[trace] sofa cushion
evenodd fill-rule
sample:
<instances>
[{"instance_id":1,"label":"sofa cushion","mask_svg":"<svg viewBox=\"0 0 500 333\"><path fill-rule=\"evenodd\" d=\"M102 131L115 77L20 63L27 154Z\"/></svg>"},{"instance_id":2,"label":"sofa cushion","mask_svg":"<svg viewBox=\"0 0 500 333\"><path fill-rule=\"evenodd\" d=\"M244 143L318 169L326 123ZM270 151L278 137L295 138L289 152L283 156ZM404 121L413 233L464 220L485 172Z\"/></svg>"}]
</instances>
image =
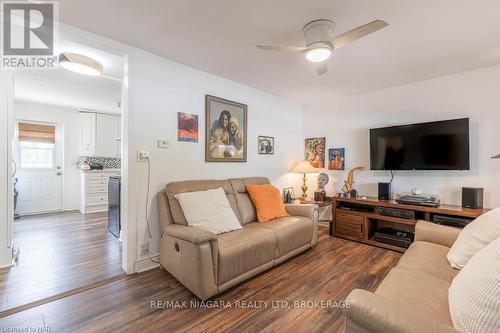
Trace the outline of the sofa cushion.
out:
<instances>
[{"instance_id":1,"label":"sofa cushion","mask_svg":"<svg viewBox=\"0 0 500 333\"><path fill-rule=\"evenodd\" d=\"M499 237L500 237L500 206L480 216L463 228L457 239L450 249L447 257L451 266L458 269L462 269L473 256L491 242Z\"/></svg>"},{"instance_id":2,"label":"sofa cushion","mask_svg":"<svg viewBox=\"0 0 500 333\"><path fill-rule=\"evenodd\" d=\"M269 179L264 177L249 177L245 178L228 179L232 187L240 217L240 221L243 225L257 220L256 212L245 186L249 184L270 184Z\"/></svg>"},{"instance_id":3,"label":"sofa cushion","mask_svg":"<svg viewBox=\"0 0 500 333\"><path fill-rule=\"evenodd\" d=\"M460 271L451 267L450 266L446 256L449 250L448 247L424 241L414 241L399 261L398 266L425 272L447 281L451 282L458 273Z\"/></svg>"},{"instance_id":4,"label":"sofa cushion","mask_svg":"<svg viewBox=\"0 0 500 333\"><path fill-rule=\"evenodd\" d=\"M181 206L188 225L192 227L199 227L209 231L216 235L240 229L242 228L235 214L230 205L223 189L219 188L201 191L187 192L174 195Z\"/></svg>"},{"instance_id":5,"label":"sofa cushion","mask_svg":"<svg viewBox=\"0 0 500 333\"><path fill-rule=\"evenodd\" d=\"M478 252L465 266L456 277L453 281L449 291L450 312L455 328L460 331L465 332L500 332L500 238L497 239Z\"/></svg>"},{"instance_id":6,"label":"sofa cushion","mask_svg":"<svg viewBox=\"0 0 500 333\"><path fill-rule=\"evenodd\" d=\"M247 184L246 188L257 213L258 222L262 223L270 221L275 219L290 216L285 209L282 197L279 190L271 184Z\"/></svg>"},{"instance_id":7,"label":"sofa cushion","mask_svg":"<svg viewBox=\"0 0 500 333\"><path fill-rule=\"evenodd\" d=\"M410 305L422 313L446 325L452 325L449 309L448 300L448 290L451 284L450 282L419 270L409 269L405 267L395 266L388 274L379 286L375 293L397 302Z\"/></svg>"},{"instance_id":8,"label":"sofa cushion","mask_svg":"<svg viewBox=\"0 0 500 333\"><path fill-rule=\"evenodd\" d=\"M277 239L277 246L274 258L277 259L286 254L306 244L311 243L313 234L313 224L312 220L306 217L296 216L292 216L278 219L261 224L262 223L252 223L247 225L248 227L257 228L263 228L268 230L272 230L275 234Z\"/></svg>"},{"instance_id":9,"label":"sofa cushion","mask_svg":"<svg viewBox=\"0 0 500 333\"><path fill-rule=\"evenodd\" d=\"M241 221L232 187L228 180L195 180L191 181L186 181L174 182L167 184L165 188L171 212L173 221L175 224L188 225L179 202L174 195L187 192L201 191L210 189L223 188L230 205L239 221Z\"/></svg>"},{"instance_id":10,"label":"sofa cushion","mask_svg":"<svg viewBox=\"0 0 500 333\"><path fill-rule=\"evenodd\" d=\"M273 261L276 247L276 238L275 234L272 230L260 228L253 228L246 225L242 229L217 236L219 252L218 259L218 285L222 284L240 275L260 266Z\"/></svg>"}]
</instances>

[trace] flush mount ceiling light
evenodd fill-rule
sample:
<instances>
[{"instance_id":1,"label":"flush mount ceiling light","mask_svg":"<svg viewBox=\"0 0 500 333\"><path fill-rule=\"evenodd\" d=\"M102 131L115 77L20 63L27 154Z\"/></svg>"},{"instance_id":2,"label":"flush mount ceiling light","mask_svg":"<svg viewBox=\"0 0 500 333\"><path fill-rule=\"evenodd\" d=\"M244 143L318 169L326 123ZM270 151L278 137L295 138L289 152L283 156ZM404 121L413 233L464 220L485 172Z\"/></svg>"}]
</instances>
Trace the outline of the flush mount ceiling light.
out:
<instances>
[{"instance_id":1,"label":"flush mount ceiling light","mask_svg":"<svg viewBox=\"0 0 500 333\"><path fill-rule=\"evenodd\" d=\"M311 45L305 56L308 61L316 63L317 62L321 62L326 60L332 55L332 51L331 47L327 45L328 44L322 42L314 43L314 45Z\"/></svg>"},{"instance_id":2,"label":"flush mount ceiling light","mask_svg":"<svg viewBox=\"0 0 500 333\"><path fill-rule=\"evenodd\" d=\"M85 75L94 76L98 76L102 75L103 71L103 67L101 63L89 57L80 54L72 53L61 53L59 56L59 65L65 69L73 72Z\"/></svg>"}]
</instances>

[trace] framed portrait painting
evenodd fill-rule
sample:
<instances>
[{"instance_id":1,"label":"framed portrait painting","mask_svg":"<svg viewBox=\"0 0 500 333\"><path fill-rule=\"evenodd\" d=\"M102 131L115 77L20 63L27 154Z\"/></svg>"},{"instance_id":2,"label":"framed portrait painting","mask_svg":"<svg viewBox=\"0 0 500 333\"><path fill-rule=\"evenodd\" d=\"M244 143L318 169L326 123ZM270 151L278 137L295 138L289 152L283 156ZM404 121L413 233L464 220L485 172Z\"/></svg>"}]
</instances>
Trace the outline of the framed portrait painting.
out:
<instances>
[{"instance_id":1,"label":"framed portrait painting","mask_svg":"<svg viewBox=\"0 0 500 333\"><path fill-rule=\"evenodd\" d=\"M331 170L345 170L345 148L331 148L333 149L329 149L328 156L328 169Z\"/></svg>"},{"instance_id":2,"label":"framed portrait painting","mask_svg":"<svg viewBox=\"0 0 500 333\"><path fill-rule=\"evenodd\" d=\"M224 99L208 95L206 95L206 110L205 159L206 162L247 162L247 105Z\"/></svg>"},{"instance_id":3,"label":"framed portrait painting","mask_svg":"<svg viewBox=\"0 0 500 333\"><path fill-rule=\"evenodd\" d=\"M266 136L258 136L258 154L266 155L270 155L274 154L274 137Z\"/></svg>"},{"instance_id":4,"label":"framed portrait painting","mask_svg":"<svg viewBox=\"0 0 500 333\"><path fill-rule=\"evenodd\" d=\"M325 168L325 149L326 137L319 137L317 138L309 138L305 139L305 160L309 161L312 166L316 168Z\"/></svg>"}]
</instances>

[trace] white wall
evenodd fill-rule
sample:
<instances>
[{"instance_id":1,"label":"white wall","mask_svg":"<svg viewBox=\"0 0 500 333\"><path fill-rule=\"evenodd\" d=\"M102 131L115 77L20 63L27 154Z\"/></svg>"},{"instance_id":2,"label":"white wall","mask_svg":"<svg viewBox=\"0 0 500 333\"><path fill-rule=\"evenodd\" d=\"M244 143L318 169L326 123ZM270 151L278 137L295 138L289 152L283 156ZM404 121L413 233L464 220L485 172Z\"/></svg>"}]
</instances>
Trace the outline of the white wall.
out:
<instances>
[{"instance_id":1,"label":"white wall","mask_svg":"<svg viewBox=\"0 0 500 333\"><path fill-rule=\"evenodd\" d=\"M14 120L27 120L59 124L61 125L63 132L64 140L63 149L64 173L63 210L69 210L78 209L80 197L80 173L76 166L78 159L79 137L79 118L77 109L51 105L26 102L16 100L14 103Z\"/></svg>"},{"instance_id":2,"label":"white wall","mask_svg":"<svg viewBox=\"0 0 500 333\"><path fill-rule=\"evenodd\" d=\"M393 193L407 192L414 187L418 187L425 193L439 194L444 203L461 204L461 186L485 187L485 207L500 207L500 160L492 160L490 157L500 152L500 65L377 91L344 97L329 105L311 105L304 108L304 137L326 136L327 148L346 147L346 169L360 165L368 169L357 174L355 187L363 195L377 195L377 181L388 181L388 171L369 171L369 128L464 117L470 117L471 137L471 169L467 171L399 171L393 183ZM340 180L335 185L335 191L340 191L347 172L335 171L327 172ZM330 192L334 190L329 183Z\"/></svg>"},{"instance_id":3,"label":"white wall","mask_svg":"<svg viewBox=\"0 0 500 333\"><path fill-rule=\"evenodd\" d=\"M234 177L257 176L268 176L277 187L299 186L298 175L287 173L293 162L303 158L302 139L302 107L258 90L200 71L136 49L132 49L129 58L129 75L130 93L129 120L134 123L129 128L129 152L146 149L150 152L152 201L148 211L153 238L150 244L150 253L157 253L160 233L155 194L170 181L198 179L222 179ZM243 103L248 105L248 163L206 163L204 154L205 116L205 94L212 95ZM142 243L148 242L145 217L147 169L147 164L138 162L132 157L129 163L130 188L136 187L135 200L138 205L136 216L138 225L137 236L137 257ZM199 115L199 143L177 142L177 112L195 113ZM257 135L275 136L275 154L270 156L257 154ZM170 149L157 149L157 139L166 139L170 141Z\"/></svg>"}]
</instances>

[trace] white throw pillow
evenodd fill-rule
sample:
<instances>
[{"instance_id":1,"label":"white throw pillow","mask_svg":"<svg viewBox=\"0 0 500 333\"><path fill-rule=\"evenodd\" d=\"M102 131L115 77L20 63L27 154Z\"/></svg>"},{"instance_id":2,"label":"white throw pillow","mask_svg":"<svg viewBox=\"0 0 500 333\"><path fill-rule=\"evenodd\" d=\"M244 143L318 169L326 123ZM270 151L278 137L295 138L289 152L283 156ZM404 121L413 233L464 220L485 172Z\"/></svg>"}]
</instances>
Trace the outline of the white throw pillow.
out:
<instances>
[{"instance_id":1,"label":"white throw pillow","mask_svg":"<svg viewBox=\"0 0 500 333\"><path fill-rule=\"evenodd\" d=\"M449 298L450 314L455 328L462 332L479 332L483 333L494 332L500 332L500 238L498 238L477 253L456 276L452 282L449 292Z\"/></svg>"},{"instance_id":2,"label":"white throw pillow","mask_svg":"<svg viewBox=\"0 0 500 333\"><path fill-rule=\"evenodd\" d=\"M480 216L465 227L460 233L457 239L449 251L447 255L448 260L452 268L462 269L475 254L491 242L500 236L500 206Z\"/></svg>"},{"instance_id":3,"label":"white throw pillow","mask_svg":"<svg viewBox=\"0 0 500 333\"><path fill-rule=\"evenodd\" d=\"M220 234L243 228L242 227L230 205L223 188L219 188L202 191L188 192L174 195L179 202L187 222L188 226L200 227L216 234Z\"/></svg>"}]
</instances>

